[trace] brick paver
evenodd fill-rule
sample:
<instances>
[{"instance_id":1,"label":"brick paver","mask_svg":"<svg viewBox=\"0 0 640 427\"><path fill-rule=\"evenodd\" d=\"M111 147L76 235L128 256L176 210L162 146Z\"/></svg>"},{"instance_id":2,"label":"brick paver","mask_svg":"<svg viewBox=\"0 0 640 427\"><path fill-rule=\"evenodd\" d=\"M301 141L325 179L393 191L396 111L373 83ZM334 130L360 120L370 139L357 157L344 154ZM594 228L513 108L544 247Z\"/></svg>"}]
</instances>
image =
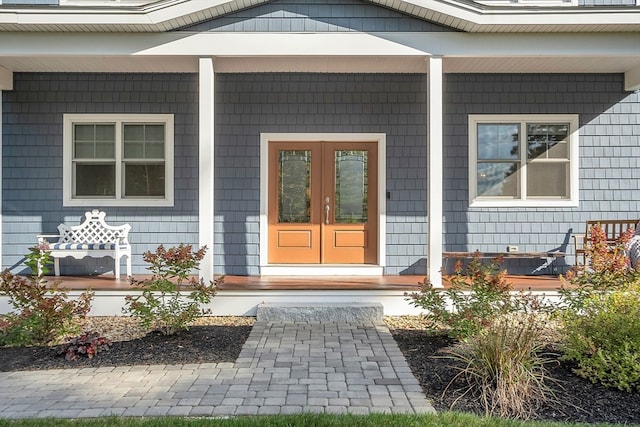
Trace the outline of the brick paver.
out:
<instances>
[{"instance_id":1,"label":"brick paver","mask_svg":"<svg viewBox=\"0 0 640 427\"><path fill-rule=\"evenodd\" d=\"M314 413L346 414L395 413L427 413L434 412L385 325L299 322L295 323L257 322L235 363L110 367L0 373L0 418L87 418L107 415L142 416L218 416Z\"/></svg>"}]
</instances>

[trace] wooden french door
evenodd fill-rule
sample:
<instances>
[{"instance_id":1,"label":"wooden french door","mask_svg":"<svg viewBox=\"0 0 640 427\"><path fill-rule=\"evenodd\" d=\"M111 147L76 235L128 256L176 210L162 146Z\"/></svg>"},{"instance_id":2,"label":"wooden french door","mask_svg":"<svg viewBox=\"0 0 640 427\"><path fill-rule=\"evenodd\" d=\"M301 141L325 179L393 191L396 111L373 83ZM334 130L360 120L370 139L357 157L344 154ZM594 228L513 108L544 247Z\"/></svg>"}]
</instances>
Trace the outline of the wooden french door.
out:
<instances>
[{"instance_id":1,"label":"wooden french door","mask_svg":"<svg viewBox=\"0 0 640 427\"><path fill-rule=\"evenodd\" d=\"M314 264L377 264L378 203L377 158L377 144L369 142L270 142L269 147L269 186L268 191L269 263Z\"/></svg>"}]
</instances>

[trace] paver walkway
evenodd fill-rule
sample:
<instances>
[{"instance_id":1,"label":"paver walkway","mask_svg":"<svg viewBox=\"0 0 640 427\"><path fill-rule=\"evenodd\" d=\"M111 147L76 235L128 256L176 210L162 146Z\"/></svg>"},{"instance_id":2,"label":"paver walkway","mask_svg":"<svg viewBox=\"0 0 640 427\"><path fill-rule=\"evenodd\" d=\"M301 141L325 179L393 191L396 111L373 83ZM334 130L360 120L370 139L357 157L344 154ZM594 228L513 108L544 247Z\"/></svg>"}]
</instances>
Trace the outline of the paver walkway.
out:
<instances>
[{"instance_id":1,"label":"paver walkway","mask_svg":"<svg viewBox=\"0 0 640 427\"><path fill-rule=\"evenodd\" d=\"M271 323L257 322L235 363L208 363L188 365L130 366L0 373L0 418L59 417L68 418L95 417L111 415L136 416L214 416L304 413L367 414L375 412L396 413L423 413L434 412L386 326L325 323Z\"/></svg>"}]
</instances>

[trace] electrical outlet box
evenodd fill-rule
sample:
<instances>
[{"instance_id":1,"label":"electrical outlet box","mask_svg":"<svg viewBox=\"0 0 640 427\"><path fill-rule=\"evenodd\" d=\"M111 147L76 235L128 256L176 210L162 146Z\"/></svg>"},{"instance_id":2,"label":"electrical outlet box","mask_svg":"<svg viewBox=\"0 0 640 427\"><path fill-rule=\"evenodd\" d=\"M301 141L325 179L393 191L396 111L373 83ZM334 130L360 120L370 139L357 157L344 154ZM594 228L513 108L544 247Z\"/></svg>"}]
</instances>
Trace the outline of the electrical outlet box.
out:
<instances>
[{"instance_id":1,"label":"electrical outlet box","mask_svg":"<svg viewBox=\"0 0 640 427\"><path fill-rule=\"evenodd\" d=\"M507 247L507 252L518 252L518 246L511 245Z\"/></svg>"}]
</instances>

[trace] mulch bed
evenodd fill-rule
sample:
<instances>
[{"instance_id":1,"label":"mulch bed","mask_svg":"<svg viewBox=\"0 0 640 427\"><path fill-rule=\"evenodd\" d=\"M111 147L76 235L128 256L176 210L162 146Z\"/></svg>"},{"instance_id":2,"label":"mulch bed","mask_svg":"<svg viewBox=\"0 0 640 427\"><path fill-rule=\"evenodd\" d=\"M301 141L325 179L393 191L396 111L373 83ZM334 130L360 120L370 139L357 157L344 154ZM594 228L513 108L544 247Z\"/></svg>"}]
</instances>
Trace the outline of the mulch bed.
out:
<instances>
[{"instance_id":1,"label":"mulch bed","mask_svg":"<svg viewBox=\"0 0 640 427\"><path fill-rule=\"evenodd\" d=\"M556 396L557 403L550 403L538 410L535 419L540 420L594 423L598 422L615 423L640 423L640 395L636 393L628 393L594 384L575 375L568 364L553 357L551 363L547 366L548 374L558 382L549 382ZM455 382L444 396L443 393L457 372L452 366L453 360L445 358L445 350L455 342L444 335L435 335L422 330L392 329L391 332L426 394L438 411L445 411L452 408L457 411L483 414L484 410L476 399L471 396L465 396L456 401L460 394L455 392L461 384Z\"/></svg>"},{"instance_id":2,"label":"mulch bed","mask_svg":"<svg viewBox=\"0 0 640 427\"><path fill-rule=\"evenodd\" d=\"M193 326L187 331L181 331L171 336L165 336L157 332L152 332L141 338L114 342L108 351L101 352L93 359L83 358L69 362L57 353L64 346L42 347L0 347L0 371L37 370L50 369L134 365L150 365L235 362L244 343L247 339L251 330L251 326Z\"/></svg>"}]
</instances>

